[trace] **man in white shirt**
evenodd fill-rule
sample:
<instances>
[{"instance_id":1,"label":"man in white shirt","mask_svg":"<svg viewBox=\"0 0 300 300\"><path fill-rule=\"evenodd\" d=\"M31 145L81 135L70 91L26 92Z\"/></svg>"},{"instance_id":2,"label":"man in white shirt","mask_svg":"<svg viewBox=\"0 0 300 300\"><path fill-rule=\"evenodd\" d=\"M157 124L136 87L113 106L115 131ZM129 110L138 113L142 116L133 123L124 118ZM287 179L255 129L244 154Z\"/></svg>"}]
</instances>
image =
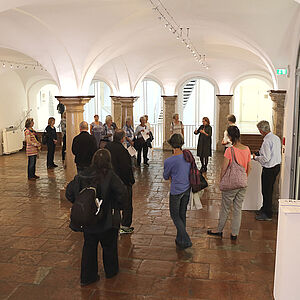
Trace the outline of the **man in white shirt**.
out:
<instances>
[{"instance_id":1,"label":"man in white shirt","mask_svg":"<svg viewBox=\"0 0 300 300\"><path fill-rule=\"evenodd\" d=\"M230 140L228 136L228 133L226 129L224 132L224 136L222 141L222 145L226 146L225 147L225 149L232 146L232 142ZM228 126L236 126L236 117L232 114L231 114L227 116Z\"/></svg>"},{"instance_id":2,"label":"man in white shirt","mask_svg":"<svg viewBox=\"0 0 300 300\"><path fill-rule=\"evenodd\" d=\"M280 171L281 157L281 141L279 137L273 134L270 130L270 126L268 121L260 121L257 125L257 127L262 136L264 137L262 145L258 157L253 153L253 159L257 161L261 164L263 168L261 178L262 185L263 205L261 209L257 212L256 220L264 221L268 221L272 220L273 211L272 210L272 202L273 188L276 178Z\"/></svg>"}]
</instances>

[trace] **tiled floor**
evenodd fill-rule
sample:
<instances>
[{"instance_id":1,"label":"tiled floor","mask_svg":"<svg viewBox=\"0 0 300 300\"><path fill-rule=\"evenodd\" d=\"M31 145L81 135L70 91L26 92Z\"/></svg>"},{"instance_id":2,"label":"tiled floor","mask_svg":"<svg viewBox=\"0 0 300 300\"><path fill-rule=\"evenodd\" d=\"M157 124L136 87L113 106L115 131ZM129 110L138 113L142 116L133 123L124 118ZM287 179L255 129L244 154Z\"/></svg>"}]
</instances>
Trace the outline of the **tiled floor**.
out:
<instances>
[{"instance_id":1,"label":"tiled floor","mask_svg":"<svg viewBox=\"0 0 300 300\"><path fill-rule=\"evenodd\" d=\"M68 226L70 203L60 200L59 191L64 185L64 171L62 166L50 172L45 169L45 152L38 161L38 174L42 178L36 182L28 182L26 176L26 159L24 153L0 157L0 291L0 299L19 299L23 300L46 299L181 299L206 299L267 300L272 299L272 287L274 267L276 232L276 219L271 222L255 222L253 212L243 212L242 226L238 241L232 242L229 238L230 231L228 222L223 240L207 237L206 229L217 224L220 201L220 193L216 184L222 155L216 153L209 165L207 176L209 184L202 199L204 210L188 212L187 226L193 242L193 247L184 251L176 250L174 241L175 229L169 216L167 195L169 190L169 183L162 180L163 158L171 154L156 150L153 155L149 168L143 168L135 171L137 181L134 187L134 235L120 236L119 253L121 270L119 275L112 279L104 279L101 261L101 281L83 288L79 286L80 257L83 238L80 233L71 232Z\"/></svg>"}]
</instances>

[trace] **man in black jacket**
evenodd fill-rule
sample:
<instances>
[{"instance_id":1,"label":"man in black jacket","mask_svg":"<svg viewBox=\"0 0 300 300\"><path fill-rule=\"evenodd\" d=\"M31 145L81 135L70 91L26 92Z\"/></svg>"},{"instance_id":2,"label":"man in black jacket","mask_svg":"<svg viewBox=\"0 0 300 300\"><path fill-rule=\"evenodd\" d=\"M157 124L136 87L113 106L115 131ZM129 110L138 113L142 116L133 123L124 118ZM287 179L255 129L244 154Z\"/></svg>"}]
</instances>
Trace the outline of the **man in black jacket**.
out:
<instances>
[{"instance_id":1,"label":"man in black jacket","mask_svg":"<svg viewBox=\"0 0 300 300\"><path fill-rule=\"evenodd\" d=\"M128 191L128 198L124 201L124 205L122 213L121 227L120 232L121 234L126 233L132 233L135 227L131 227L133 210L132 203L132 186L135 182L132 167L132 163L130 155L123 145L125 138L125 133L122 129L117 129L114 134L113 138L113 142L107 144L105 148L106 148L110 151L111 155L112 164L115 172L120 178L126 186Z\"/></svg>"},{"instance_id":2,"label":"man in black jacket","mask_svg":"<svg viewBox=\"0 0 300 300\"><path fill-rule=\"evenodd\" d=\"M84 121L79 124L80 134L75 137L74 137L72 145L72 152L75 156L75 161L77 168L78 173L82 171L86 168L90 166L94 153L98 150L97 143L95 137L89 134L88 131L88 123Z\"/></svg>"}]
</instances>

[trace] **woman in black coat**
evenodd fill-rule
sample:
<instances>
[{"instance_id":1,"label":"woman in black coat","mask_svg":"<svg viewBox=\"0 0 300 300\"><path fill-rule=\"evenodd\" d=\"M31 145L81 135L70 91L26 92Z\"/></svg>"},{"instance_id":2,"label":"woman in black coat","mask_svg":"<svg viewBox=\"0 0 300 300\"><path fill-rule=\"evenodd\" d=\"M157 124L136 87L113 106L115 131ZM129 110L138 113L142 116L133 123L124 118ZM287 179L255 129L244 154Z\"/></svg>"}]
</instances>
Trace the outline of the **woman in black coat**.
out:
<instances>
[{"instance_id":1,"label":"woman in black coat","mask_svg":"<svg viewBox=\"0 0 300 300\"><path fill-rule=\"evenodd\" d=\"M104 200L101 206L105 216L95 225L83 227L84 241L81 264L81 285L84 286L97 281L101 278L98 273L98 244L100 241L103 251L103 262L106 278L110 278L116 275L119 270L117 241L118 239L118 233L120 225L120 210L123 209L123 201L126 199L127 191L125 186L119 177L114 173L112 169L110 152L105 149L99 149L94 155L92 163L92 167L86 169L74 178L67 187L66 192L66 198L73 203L79 193L84 187L91 186L96 187L97 193L97 198ZM72 224L69 225L72 229Z\"/></svg>"},{"instance_id":2,"label":"woman in black coat","mask_svg":"<svg viewBox=\"0 0 300 300\"><path fill-rule=\"evenodd\" d=\"M46 131L47 143L47 168L50 169L57 167L57 166L54 162L54 157L55 149L57 142L57 135L56 130L54 126L55 122L55 118L51 117L48 120L48 125L45 130Z\"/></svg>"},{"instance_id":3,"label":"woman in black coat","mask_svg":"<svg viewBox=\"0 0 300 300\"><path fill-rule=\"evenodd\" d=\"M208 157L211 156L212 152L211 148L212 138L211 140L212 132L212 127L210 126L210 122L208 118L204 117L202 120L203 124L198 129L194 131L194 134L200 134L199 136L197 148L197 156L200 157L202 167L201 168L202 173L207 171L208 160Z\"/></svg>"}]
</instances>

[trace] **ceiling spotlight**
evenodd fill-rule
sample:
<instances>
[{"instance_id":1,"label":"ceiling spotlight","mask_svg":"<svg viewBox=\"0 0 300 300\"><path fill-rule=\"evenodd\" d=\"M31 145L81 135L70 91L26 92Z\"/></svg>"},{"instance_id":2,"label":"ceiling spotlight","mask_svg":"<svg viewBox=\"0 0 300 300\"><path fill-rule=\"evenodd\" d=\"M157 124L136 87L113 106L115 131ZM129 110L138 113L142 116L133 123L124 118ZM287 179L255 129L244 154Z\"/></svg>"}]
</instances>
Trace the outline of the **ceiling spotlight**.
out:
<instances>
[{"instance_id":1,"label":"ceiling spotlight","mask_svg":"<svg viewBox=\"0 0 300 300\"><path fill-rule=\"evenodd\" d=\"M166 29L167 28L169 24L165 24Z\"/></svg>"},{"instance_id":2,"label":"ceiling spotlight","mask_svg":"<svg viewBox=\"0 0 300 300\"><path fill-rule=\"evenodd\" d=\"M6 66L5 63L2 64L3 68L7 67Z\"/></svg>"},{"instance_id":3,"label":"ceiling spotlight","mask_svg":"<svg viewBox=\"0 0 300 300\"><path fill-rule=\"evenodd\" d=\"M25 66L25 70L26 69L29 67Z\"/></svg>"},{"instance_id":4,"label":"ceiling spotlight","mask_svg":"<svg viewBox=\"0 0 300 300\"><path fill-rule=\"evenodd\" d=\"M13 67L12 63L10 66L11 70Z\"/></svg>"},{"instance_id":5,"label":"ceiling spotlight","mask_svg":"<svg viewBox=\"0 0 300 300\"><path fill-rule=\"evenodd\" d=\"M177 35L176 39L180 40L179 39L181 38Z\"/></svg>"},{"instance_id":6,"label":"ceiling spotlight","mask_svg":"<svg viewBox=\"0 0 300 300\"><path fill-rule=\"evenodd\" d=\"M34 65L33 69L35 70L36 67Z\"/></svg>"}]
</instances>

